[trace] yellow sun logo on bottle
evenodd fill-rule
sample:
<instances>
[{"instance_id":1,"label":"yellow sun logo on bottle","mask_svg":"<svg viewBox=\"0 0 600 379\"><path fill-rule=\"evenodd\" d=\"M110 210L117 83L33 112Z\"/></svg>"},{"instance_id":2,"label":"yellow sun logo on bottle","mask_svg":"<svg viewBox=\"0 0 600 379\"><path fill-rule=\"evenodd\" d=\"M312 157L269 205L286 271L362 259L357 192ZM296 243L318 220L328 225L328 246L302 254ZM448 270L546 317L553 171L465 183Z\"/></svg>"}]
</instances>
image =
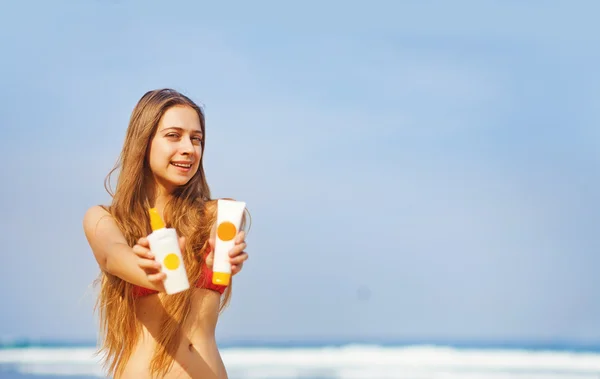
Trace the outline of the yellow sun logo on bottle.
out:
<instances>
[{"instance_id":1,"label":"yellow sun logo on bottle","mask_svg":"<svg viewBox=\"0 0 600 379\"><path fill-rule=\"evenodd\" d=\"M170 270L175 270L179 268L180 264L180 260L176 253L168 253L163 260L164 267Z\"/></svg>"},{"instance_id":2,"label":"yellow sun logo on bottle","mask_svg":"<svg viewBox=\"0 0 600 379\"><path fill-rule=\"evenodd\" d=\"M236 226L232 223L228 221L223 221L225 222L220 223L217 229L217 235L220 240L225 241L229 241L233 239L236 235L237 234L237 230Z\"/></svg>"}]
</instances>

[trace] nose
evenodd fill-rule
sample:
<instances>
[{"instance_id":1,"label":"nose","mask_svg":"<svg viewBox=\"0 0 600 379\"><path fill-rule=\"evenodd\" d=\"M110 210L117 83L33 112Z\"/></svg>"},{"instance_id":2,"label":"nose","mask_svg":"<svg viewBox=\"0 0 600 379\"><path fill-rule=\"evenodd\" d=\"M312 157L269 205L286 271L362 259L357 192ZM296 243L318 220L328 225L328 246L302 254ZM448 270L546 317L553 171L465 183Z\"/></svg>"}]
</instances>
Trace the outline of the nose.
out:
<instances>
[{"instance_id":1,"label":"nose","mask_svg":"<svg viewBox=\"0 0 600 379\"><path fill-rule=\"evenodd\" d=\"M194 149L193 143L192 143L191 139L187 138L182 138L181 140L180 147L180 151L181 153L186 155L190 155L193 153Z\"/></svg>"}]
</instances>

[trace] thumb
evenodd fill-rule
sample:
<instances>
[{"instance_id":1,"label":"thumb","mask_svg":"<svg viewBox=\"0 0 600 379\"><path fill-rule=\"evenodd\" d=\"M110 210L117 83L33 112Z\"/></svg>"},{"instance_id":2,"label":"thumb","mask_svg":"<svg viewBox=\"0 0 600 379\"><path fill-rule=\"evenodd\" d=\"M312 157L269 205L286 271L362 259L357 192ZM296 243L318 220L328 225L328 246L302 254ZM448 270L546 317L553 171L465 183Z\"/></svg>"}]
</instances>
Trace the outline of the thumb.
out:
<instances>
[{"instance_id":1,"label":"thumb","mask_svg":"<svg viewBox=\"0 0 600 379\"><path fill-rule=\"evenodd\" d=\"M210 248L214 251L216 240L216 233L217 229L215 224L211 230L211 232L208 241Z\"/></svg>"},{"instance_id":2,"label":"thumb","mask_svg":"<svg viewBox=\"0 0 600 379\"><path fill-rule=\"evenodd\" d=\"M185 237L183 236L179 238L179 246L181 251L183 252L185 249Z\"/></svg>"},{"instance_id":3,"label":"thumb","mask_svg":"<svg viewBox=\"0 0 600 379\"><path fill-rule=\"evenodd\" d=\"M205 261L206 265L210 268L214 267L213 266L214 260L214 252L212 251L206 256Z\"/></svg>"}]
</instances>

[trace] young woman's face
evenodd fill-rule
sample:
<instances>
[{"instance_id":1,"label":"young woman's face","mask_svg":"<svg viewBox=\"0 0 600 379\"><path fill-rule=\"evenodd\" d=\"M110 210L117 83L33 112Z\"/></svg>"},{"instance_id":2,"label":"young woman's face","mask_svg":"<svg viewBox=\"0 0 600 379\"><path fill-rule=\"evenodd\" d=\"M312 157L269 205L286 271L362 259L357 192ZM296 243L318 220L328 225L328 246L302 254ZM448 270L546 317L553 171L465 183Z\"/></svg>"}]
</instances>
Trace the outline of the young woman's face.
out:
<instances>
[{"instance_id":1,"label":"young woman's face","mask_svg":"<svg viewBox=\"0 0 600 379\"><path fill-rule=\"evenodd\" d=\"M202 154L201 142L203 138L199 116L193 108L185 106L174 106L165 112L158 125L157 131L151 142L148 159L151 170L158 185L171 193L175 187L184 185L194 176L198 169Z\"/></svg>"}]
</instances>

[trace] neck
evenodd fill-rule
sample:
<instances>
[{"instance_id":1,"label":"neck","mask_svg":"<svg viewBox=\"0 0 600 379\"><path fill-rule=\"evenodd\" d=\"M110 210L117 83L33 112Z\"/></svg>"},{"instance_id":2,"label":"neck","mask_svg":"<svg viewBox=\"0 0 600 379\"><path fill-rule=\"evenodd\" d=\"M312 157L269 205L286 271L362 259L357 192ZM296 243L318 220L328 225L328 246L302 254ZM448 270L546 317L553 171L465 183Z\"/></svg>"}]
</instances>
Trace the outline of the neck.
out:
<instances>
[{"instance_id":1,"label":"neck","mask_svg":"<svg viewBox=\"0 0 600 379\"><path fill-rule=\"evenodd\" d=\"M159 183L154 182L148 185L147 189L149 205L154 208L156 208L164 221L164 209L171 196L171 192L164 186Z\"/></svg>"}]
</instances>

